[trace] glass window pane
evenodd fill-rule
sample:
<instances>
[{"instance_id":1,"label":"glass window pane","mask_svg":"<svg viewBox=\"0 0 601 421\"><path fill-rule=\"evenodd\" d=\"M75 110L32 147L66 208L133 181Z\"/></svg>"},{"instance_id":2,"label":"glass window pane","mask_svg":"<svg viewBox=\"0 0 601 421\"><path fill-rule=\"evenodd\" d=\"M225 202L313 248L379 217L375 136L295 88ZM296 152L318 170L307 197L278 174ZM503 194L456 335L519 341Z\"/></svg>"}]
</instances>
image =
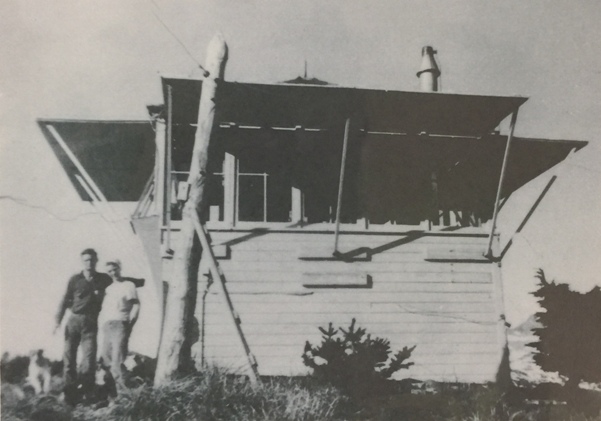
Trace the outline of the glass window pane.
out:
<instances>
[{"instance_id":1,"label":"glass window pane","mask_svg":"<svg viewBox=\"0 0 601 421\"><path fill-rule=\"evenodd\" d=\"M206 191L205 192L207 199L207 206L205 210L205 220L215 222L224 220L224 196L223 175L211 174L207 179Z\"/></svg>"},{"instance_id":2,"label":"glass window pane","mask_svg":"<svg viewBox=\"0 0 601 421\"><path fill-rule=\"evenodd\" d=\"M260 175L245 176L241 175L239 177L239 195L238 199L239 209L238 220L243 221L264 221L264 177Z\"/></svg>"},{"instance_id":3,"label":"glass window pane","mask_svg":"<svg viewBox=\"0 0 601 421\"><path fill-rule=\"evenodd\" d=\"M284 178L284 174L275 174L267 177L267 222L286 222L290 221L291 203L291 184L288 179Z\"/></svg>"}]
</instances>

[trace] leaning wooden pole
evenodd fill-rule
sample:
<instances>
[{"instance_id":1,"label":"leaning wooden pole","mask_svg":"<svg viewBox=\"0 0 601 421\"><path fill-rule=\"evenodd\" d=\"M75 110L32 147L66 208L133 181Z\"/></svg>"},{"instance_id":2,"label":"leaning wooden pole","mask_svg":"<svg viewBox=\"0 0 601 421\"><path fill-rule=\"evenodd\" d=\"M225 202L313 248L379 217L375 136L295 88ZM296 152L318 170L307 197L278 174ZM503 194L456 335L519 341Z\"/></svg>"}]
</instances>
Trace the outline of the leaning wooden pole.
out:
<instances>
[{"instance_id":1,"label":"leaning wooden pole","mask_svg":"<svg viewBox=\"0 0 601 421\"><path fill-rule=\"evenodd\" d=\"M203 225L197 217L194 222L197 233L202 246L205 251L205 255L208 260L211 275L214 280L219 280L218 284L221 290L221 293L226 303L244 349L248 360L250 370L248 374L250 381L255 386L259 380L259 374L256 360L252 352L241 327L241 320L234 308L233 304L226 286L226 279L221 269L218 264L210 244L204 225Z\"/></svg>"},{"instance_id":2,"label":"leaning wooden pole","mask_svg":"<svg viewBox=\"0 0 601 421\"><path fill-rule=\"evenodd\" d=\"M205 189L207 181L206 172L210 139L214 121L215 109L215 98L218 80L222 79L227 58L227 46L221 34L217 34L210 42L207 52L206 67L207 73L203 81L198 116L198 124L194 144L189 179L189 194L183 210L182 227L179 236L178 246L174 253L173 272L170 280L164 319L164 328L158 355L154 385L159 386L175 378L180 371L190 363L187 347L186 339L192 320L196 299L194 292L198 277L198 270L202 252L202 248L195 231L194 218L202 215L205 204Z\"/></svg>"},{"instance_id":3,"label":"leaning wooden pole","mask_svg":"<svg viewBox=\"0 0 601 421\"><path fill-rule=\"evenodd\" d=\"M506 147L503 160L496 197L494 206L491 229L487 249L484 255L490 259L494 258L492 249L493 245L493 240L496 228L497 217L498 217L499 206L506 170L511 144L517 119L518 110L516 108L511 117L510 128L506 143Z\"/></svg>"},{"instance_id":4,"label":"leaning wooden pole","mask_svg":"<svg viewBox=\"0 0 601 421\"><path fill-rule=\"evenodd\" d=\"M346 161L348 142L350 122L350 118L347 118L345 124L345 129L344 133L342 154L338 193L336 214L335 237L334 250L333 255L337 257L340 253L338 249L340 222L341 215L342 199L344 184Z\"/></svg>"}]
</instances>

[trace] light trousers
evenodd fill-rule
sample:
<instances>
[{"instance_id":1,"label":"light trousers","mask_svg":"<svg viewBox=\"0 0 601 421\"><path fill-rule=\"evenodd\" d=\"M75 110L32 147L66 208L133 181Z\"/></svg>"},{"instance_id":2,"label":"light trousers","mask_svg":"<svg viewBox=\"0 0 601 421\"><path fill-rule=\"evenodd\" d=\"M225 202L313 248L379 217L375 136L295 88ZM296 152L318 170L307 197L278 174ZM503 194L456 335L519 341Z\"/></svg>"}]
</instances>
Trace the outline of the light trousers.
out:
<instances>
[{"instance_id":1,"label":"light trousers","mask_svg":"<svg viewBox=\"0 0 601 421\"><path fill-rule=\"evenodd\" d=\"M128 349L128 344L130 333L129 323L125 321L110 320L104 323L102 327L103 339L101 349L101 356L105 364L108 365L118 387L124 386L123 379L123 370L122 365L127 355Z\"/></svg>"}]
</instances>

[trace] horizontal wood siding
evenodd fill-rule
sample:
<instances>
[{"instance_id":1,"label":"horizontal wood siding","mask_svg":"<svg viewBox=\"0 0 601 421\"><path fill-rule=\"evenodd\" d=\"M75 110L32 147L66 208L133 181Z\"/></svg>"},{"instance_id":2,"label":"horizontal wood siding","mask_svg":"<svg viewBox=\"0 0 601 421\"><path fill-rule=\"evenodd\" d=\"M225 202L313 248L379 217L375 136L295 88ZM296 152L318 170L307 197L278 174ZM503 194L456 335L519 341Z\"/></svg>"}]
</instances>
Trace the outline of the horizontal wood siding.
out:
<instances>
[{"instance_id":1,"label":"horizontal wood siding","mask_svg":"<svg viewBox=\"0 0 601 421\"><path fill-rule=\"evenodd\" d=\"M348 257L353 254L363 259L343 261L331 261L334 239L332 234L292 232L212 232L213 244L228 245L228 257L219 261L227 280L227 286L251 349L257 360L260 373L266 375L296 375L308 373L301 358L306 340L318 345L321 335L318 328L332 322L337 326L347 327L353 318L371 334L389 339L393 349L417 345L412 357L414 366L399 373L399 377L452 381L484 382L494 380L500 360L502 346L498 332L499 311L492 272L499 269L493 264L475 261L487 245L485 236L453 234L427 235L341 234L338 249ZM204 296L206 284L203 276L199 290L197 318L204 326L204 345L200 342L193 347L198 360L203 352L207 362L224 366L235 371L243 369L247 362L232 320L218 288L212 285ZM445 261L429 261L429 258L443 256Z\"/></svg>"}]
</instances>

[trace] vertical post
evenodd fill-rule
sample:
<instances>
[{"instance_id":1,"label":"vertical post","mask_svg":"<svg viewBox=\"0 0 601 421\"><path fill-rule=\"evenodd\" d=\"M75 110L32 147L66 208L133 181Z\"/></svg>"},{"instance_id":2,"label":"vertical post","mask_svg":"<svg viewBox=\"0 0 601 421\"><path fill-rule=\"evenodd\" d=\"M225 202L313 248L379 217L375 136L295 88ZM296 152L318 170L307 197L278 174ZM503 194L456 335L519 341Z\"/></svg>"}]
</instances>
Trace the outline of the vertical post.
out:
<instances>
[{"instance_id":1,"label":"vertical post","mask_svg":"<svg viewBox=\"0 0 601 421\"><path fill-rule=\"evenodd\" d=\"M429 227L431 230L433 225L441 225L440 220L439 204L438 187L438 179L436 171L432 171L431 176L431 187L432 191L431 206L430 212L431 212Z\"/></svg>"},{"instance_id":2,"label":"vertical post","mask_svg":"<svg viewBox=\"0 0 601 421\"><path fill-rule=\"evenodd\" d=\"M302 223L303 221L304 210L303 207L303 198L302 193L300 189L292 186L291 191L291 223Z\"/></svg>"},{"instance_id":3,"label":"vertical post","mask_svg":"<svg viewBox=\"0 0 601 421\"><path fill-rule=\"evenodd\" d=\"M501 261L491 262L491 270L494 302L494 306L497 319L496 321L497 351L497 362L496 384L503 390L511 384L510 376L509 353L508 349L507 332L508 325L506 321L504 299L504 295L502 277ZM499 238L493 238L492 249L495 255L499 255Z\"/></svg>"},{"instance_id":4,"label":"vertical post","mask_svg":"<svg viewBox=\"0 0 601 421\"><path fill-rule=\"evenodd\" d=\"M167 120L166 137L164 159L164 165L163 192L163 202L162 206L163 210L162 216L163 214L162 226L167 228L164 246L164 250L168 252L171 250L170 238L171 234L170 230L171 226L171 207L172 185L172 129L173 125L172 106L172 85L167 85Z\"/></svg>"},{"instance_id":5,"label":"vertical post","mask_svg":"<svg viewBox=\"0 0 601 421\"><path fill-rule=\"evenodd\" d=\"M234 155L226 152L223 165L224 181L224 221L229 227L233 227L235 222L236 206L236 181L237 177L236 164L236 159Z\"/></svg>"},{"instance_id":6,"label":"vertical post","mask_svg":"<svg viewBox=\"0 0 601 421\"><path fill-rule=\"evenodd\" d=\"M193 326L198 276L202 248L196 233L194 222L201 214L206 201L205 190L207 179L206 173L209 144L214 121L217 80L222 79L227 56L227 46L222 36L218 34L211 41L208 48L206 66L209 73L203 82L198 115L198 124L194 144L189 178L190 190L188 199L185 204L183 211L182 227L179 236L179 243L174 255L173 270L166 303L164 326L157 362L157 366L154 381L155 386L159 386L171 380L190 363L188 349L191 345L187 339Z\"/></svg>"},{"instance_id":7,"label":"vertical post","mask_svg":"<svg viewBox=\"0 0 601 421\"><path fill-rule=\"evenodd\" d=\"M492 225L487 248L485 255L488 259L493 257L492 248L494 235L496 227L496 223L498 215L500 196L501 196L506 169L511 143L513 137L518 111L517 109L512 115L510 124L510 128L508 136L503 160L499 182L495 202L493 214Z\"/></svg>"},{"instance_id":8,"label":"vertical post","mask_svg":"<svg viewBox=\"0 0 601 421\"><path fill-rule=\"evenodd\" d=\"M291 187L291 222L298 224L302 226L304 219L305 214L304 205L304 199L302 191L296 187ZM300 136L304 133L302 126L295 126L295 137L298 143L302 142L302 137Z\"/></svg>"},{"instance_id":9,"label":"vertical post","mask_svg":"<svg viewBox=\"0 0 601 421\"><path fill-rule=\"evenodd\" d=\"M234 214L235 212L234 224L236 223L239 217L239 198L240 180L239 176L240 170L240 162L237 158L235 161L235 183Z\"/></svg>"},{"instance_id":10,"label":"vertical post","mask_svg":"<svg viewBox=\"0 0 601 421\"><path fill-rule=\"evenodd\" d=\"M263 177L263 190L264 194L263 201L263 221L267 223L267 180L268 174L264 172Z\"/></svg>"},{"instance_id":11,"label":"vertical post","mask_svg":"<svg viewBox=\"0 0 601 421\"><path fill-rule=\"evenodd\" d=\"M346 160L348 140L349 129L350 123L350 118L347 118L345 125L341 165L339 182L339 186L337 202L336 217L335 239L334 250L333 254L335 255L339 254L338 247L339 233L340 221L342 198L343 191Z\"/></svg>"},{"instance_id":12,"label":"vertical post","mask_svg":"<svg viewBox=\"0 0 601 421\"><path fill-rule=\"evenodd\" d=\"M165 121L162 117L155 118L155 143L156 147L155 172L155 208L160 216L161 225L163 225L164 219L164 208L165 186L166 169L165 166L166 144L166 126Z\"/></svg>"}]
</instances>

